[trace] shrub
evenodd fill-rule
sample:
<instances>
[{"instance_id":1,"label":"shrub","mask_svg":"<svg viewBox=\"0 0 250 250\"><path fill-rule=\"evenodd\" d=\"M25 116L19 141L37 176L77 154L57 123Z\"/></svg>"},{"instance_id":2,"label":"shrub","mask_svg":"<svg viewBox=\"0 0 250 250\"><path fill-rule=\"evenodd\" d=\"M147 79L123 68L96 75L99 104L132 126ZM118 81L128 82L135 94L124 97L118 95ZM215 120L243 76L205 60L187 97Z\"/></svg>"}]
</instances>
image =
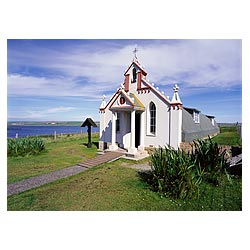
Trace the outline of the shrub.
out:
<instances>
[{"instance_id":1,"label":"shrub","mask_svg":"<svg viewBox=\"0 0 250 250\"><path fill-rule=\"evenodd\" d=\"M37 154L44 150L45 148L45 144L43 140L39 138L35 137L24 137L26 138L22 138L14 139L16 138L8 139L7 152L8 156L24 156L28 155Z\"/></svg>"},{"instance_id":2,"label":"shrub","mask_svg":"<svg viewBox=\"0 0 250 250\"><path fill-rule=\"evenodd\" d=\"M226 171L225 149L222 153L217 143L212 142L211 137L207 140L200 140L194 141L192 151L191 153L185 153L182 149L175 150L168 146L163 148L161 147L155 150L151 156L151 168L152 172L150 179L148 174L148 182L152 185L155 190L178 199L182 199L196 197L199 195L199 186L203 180L218 185L224 174L224 172L230 181L230 178Z\"/></svg>"},{"instance_id":3,"label":"shrub","mask_svg":"<svg viewBox=\"0 0 250 250\"><path fill-rule=\"evenodd\" d=\"M226 169L226 165L225 154L226 150L225 149L222 153L220 148L217 143L212 141L210 137L209 136L208 140L198 140L193 142L193 146L191 156L191 161L195 164L198 169L204 173L204 178L208 181L213 183L217 185L219 184L219 180L222 174L225 173Z\"/></svg>"},{"instance_id":4,"label":"shrub","mask_svg":"<svg viewBox=\"0 0 250 250\"><path fill-rule=\"evenodd\" d=\"M161 147L155 150L151 156L151 160L152 178L151 183L154 189L169 196L180 199L184 199L188 197L193 197L197 195L199 190L198 187L201 179L196 169L194 164L191 160L190 156L183 151L179 150L175 150L167 146L164 148Z\"/></svg>"}]
</instances>

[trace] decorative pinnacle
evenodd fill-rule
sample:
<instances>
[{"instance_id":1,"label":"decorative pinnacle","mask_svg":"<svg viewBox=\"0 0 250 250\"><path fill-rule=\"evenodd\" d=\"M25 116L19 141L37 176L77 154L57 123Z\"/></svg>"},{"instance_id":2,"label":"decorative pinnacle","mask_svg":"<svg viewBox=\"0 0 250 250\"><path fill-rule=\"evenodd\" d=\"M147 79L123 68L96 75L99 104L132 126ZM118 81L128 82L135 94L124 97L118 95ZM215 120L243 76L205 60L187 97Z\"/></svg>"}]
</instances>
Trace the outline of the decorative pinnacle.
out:
<instances>
[{"instance_id":1,"label":"decorative pinnacle","mask_svg":"<svg viewBox=\"0 0 250 250\"><path fill-rule=\"evenodd\" d=\"M173 88L174 92L178 92L179 88L177 84L175 84Z\"/></svg>"},{"instance_id":2,"label":"decorative pinnacle","mask_svg":"<svg viewBox=\"0 0 250 250\"><path fill-rule=\"evenodd\" d=\"M104 94L102 97L102 101L105 101L106 96Z\"/></svg>"}]
</instances>

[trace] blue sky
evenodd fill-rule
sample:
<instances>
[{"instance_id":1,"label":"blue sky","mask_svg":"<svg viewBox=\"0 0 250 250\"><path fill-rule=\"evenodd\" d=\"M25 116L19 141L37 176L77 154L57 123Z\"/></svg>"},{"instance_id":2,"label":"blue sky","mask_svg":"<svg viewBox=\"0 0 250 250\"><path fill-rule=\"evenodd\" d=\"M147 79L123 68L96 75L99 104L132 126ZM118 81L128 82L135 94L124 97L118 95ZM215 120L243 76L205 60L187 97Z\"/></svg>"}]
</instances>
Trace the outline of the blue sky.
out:
<instances>
[{"instance_id":1,"label":"blue sky","mask_svg":"<svg viewBox=\"0 0 250 250\"><path fill-rule=\"evenodd\" d=\"M87 116L99 121L99 114L98 109L101 103L101 97L105 94L109 99L124 80L124 73L133 58L133 51L136 46L139 50L137 54L139 61L146 69L148 79L167 95L173 97L173 84L178 83L180 96L184 106L194 107L200 110L205 114L216 116L217 122L242 122L242 47L241 40L220 39L206 40L152 40L114 40L58 40L18 40L8 40L8 120L37 121L83 121Z\"/></svg>"}]
</instances>

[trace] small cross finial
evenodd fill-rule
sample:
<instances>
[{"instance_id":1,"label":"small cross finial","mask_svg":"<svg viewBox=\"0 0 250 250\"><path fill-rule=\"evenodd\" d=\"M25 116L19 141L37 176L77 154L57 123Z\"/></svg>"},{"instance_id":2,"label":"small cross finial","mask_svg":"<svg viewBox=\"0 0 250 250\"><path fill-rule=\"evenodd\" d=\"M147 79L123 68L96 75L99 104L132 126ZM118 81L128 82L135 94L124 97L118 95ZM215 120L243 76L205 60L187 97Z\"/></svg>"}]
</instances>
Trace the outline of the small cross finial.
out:
<instances>
[{"instance_id":1,"label":"small cross finial","mask_svg":"<svg viewBox=\"0 0 250 250\"><path fill-rule=\"evenodd\" d=\"M139 51L138 50L136 47L133 52L134 54L135 59L137 59L137 55L135 54Z\"/></svg>"},{"instance_id":2,"label":"small cross finial","mask_svg":"<svg viewBox=\"0 0 250 250\"><path fill-rule=\"evenodd\" d=\"M177 84L175 84L173 88L174 92L178 92L179 88Z\"/></svg>"}]
</instances>

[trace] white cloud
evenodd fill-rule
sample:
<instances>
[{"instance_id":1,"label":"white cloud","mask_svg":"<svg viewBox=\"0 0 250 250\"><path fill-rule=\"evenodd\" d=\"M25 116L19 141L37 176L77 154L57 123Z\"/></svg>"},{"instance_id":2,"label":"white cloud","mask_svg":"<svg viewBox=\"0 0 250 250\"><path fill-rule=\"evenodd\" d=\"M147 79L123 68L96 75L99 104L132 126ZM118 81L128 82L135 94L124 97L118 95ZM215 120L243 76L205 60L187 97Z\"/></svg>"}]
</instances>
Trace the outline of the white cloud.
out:
<instances>
[{"instance_id":1,"label":"white cloud","mask_svg":"<svg viewBox=\"0 0 250 250\"><path fill-rule=\"evenodd\" d=\"M59 107L51 108L44 111L41 111L42 113L51 114L59 112L65 112L70 111L76 108L72 107L65 107L61 106Z\"/></svg>"},{"instance_id":2,"label":"white cloud","mask_svg":"<svg viewBox=\"0 0 250 250\"><path fill-rule=\"evenodd\" d=\"M57 77L50 78L46 77L39 77L34 75L26 76L19 74L10 74L8 78L8 95L63 96L82 96L92 98L98 98L105 92L115 90L124 79L123 73L126 68L131 62L134 45L129 43L125 46L117 48L107 47L107 49L99 49L91 46L91 50L81 45L73 46L70 50L60 51L51 50L44 48L34 48L33 50L38 49L36 53L19 52L15 54L17 58L12 58L9 64L17 64L29 67L35 67L57 72ZM241 40L179 40L170 42L167 40L153 40L149 43L142 42L142 45L138 39L139 50L138 57L141 63L146 66L149 79L159 85L168 85L177 82L185 83L187 87L191 86L202 87L229 87L241 83ZM76 81L79 77L84 79L81 84Z\"/></svg>"},{"instance_id":3,"label":"white cloud","mask_svg":"<svg viewBox=\"0 0 250 250\"><path fill-rule=\"evenodd\" d=\"M59 97L68 96L80 96L92 99L97 99L99 100L103 93L108 90L112 87L107 84L99 84L97 87L96 83L91 83L85 84L87 83L81 85L77 83L75 79L65 77L63 78L50 78L31 76L25 76L18 74L12 74L8 76L8 96L55 96Z\"/></svg>"},{"instance_id":4,"label":"white cloud","mask_svg":"<svg viewBox=\"0 0 250 250\"><path fill-rule=\"evenodd\" d=\"M147 67L155 81L159 81L165 78L175 79L181 82L185 81L188 85L199 86L205 86L208 84L216 86L237 84L235 83L241 80L241 44L239 40L187 40L174 44L164 44L157 47L147 48L142 48L142 59L147 63Z\"/></svg>"},{"instance_id":5,"label":"white cloud","mask_svg":"<svg viewBox=\"0 0 250 250\"><path fill-rule=\"evenodd\" d=\"M58 115L58 113L65 113L71 111L75 109L75 107L67 107L59 106L61 107L48 108L50 109L42 108L43 107L37 108L29 108L28 110L22 109L23 110L19 110L15 113L13 110L11 113L11 115L8 115L8 119L30 119L30 120L34 119L38 119L47 117L51 115Z\"/></svg>"}]
</instances>

